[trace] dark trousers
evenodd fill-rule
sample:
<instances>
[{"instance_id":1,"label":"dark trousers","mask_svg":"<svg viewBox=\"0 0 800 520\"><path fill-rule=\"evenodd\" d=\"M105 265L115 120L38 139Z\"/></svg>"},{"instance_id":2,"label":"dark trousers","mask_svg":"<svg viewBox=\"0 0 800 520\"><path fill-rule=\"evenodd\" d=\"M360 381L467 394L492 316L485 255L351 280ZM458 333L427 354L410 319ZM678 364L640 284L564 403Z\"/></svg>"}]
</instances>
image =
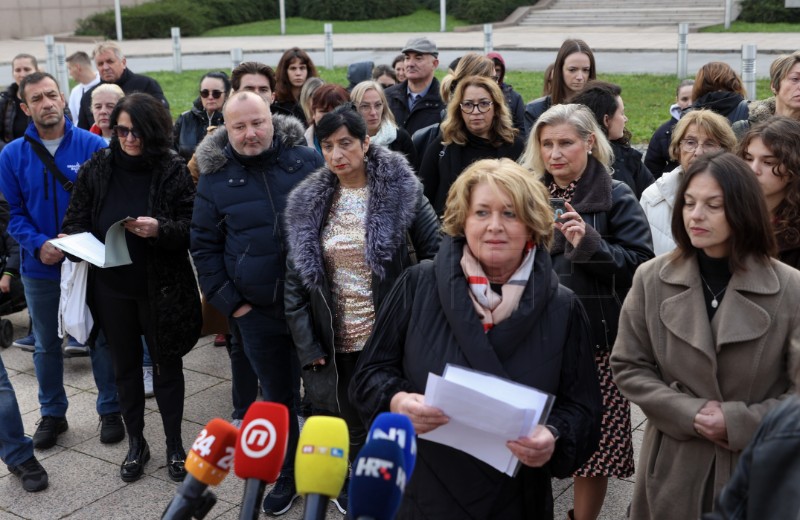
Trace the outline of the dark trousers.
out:
<instances>
[{"instance_id":1,"label":"dark trousers","mask_svg":"<svg viewBox=\"0 0 800 520\"><path fill-rule=\"evenodd\" d=\"M360 356L360 352L354 352L352 353L336 353L336 365L338 377L337 393L340 410L340 416L347 423L350 443L349 450L349 459L352 464L355 460L359 452L365 443L367 435L367 431L355 407L352 405L348 396L348 388L353 377L358 360Z\"/></svg>"},{"instance_id":2,"label":"dark trousers","mask_svg":"<svg viewBox=\"0 0 800 520\"><path fill-rule=\"evenodd\" d=\"M244 351L238 326L235 319L231 318L229 322L229 329L231 333L228 337L228 349L231 366L231 386L233 410L232 419L243 419L248 408L256 400L258 391L258 379Z\"/></svg>"},{"instance_id":3,"label":"dark trousers","mask_svg":"<svg viewBox=\"0 0 800 520\"><path fill-rule=\"evenodd\" d=\"M158 346L153 337L153 329L150 318L150 304L145 297L124 297L105 290L101 283L95 283L93 290L95 317L103 330L110 345L121 410L126 427L129 436L138 437L143 434L145 402L142 367L143 350L141 336L145 336L153 357L153 387L168 445L171 441L180 441L185 387L181 359L165 359L158 356Z\"/></svg>"}]
</instances>

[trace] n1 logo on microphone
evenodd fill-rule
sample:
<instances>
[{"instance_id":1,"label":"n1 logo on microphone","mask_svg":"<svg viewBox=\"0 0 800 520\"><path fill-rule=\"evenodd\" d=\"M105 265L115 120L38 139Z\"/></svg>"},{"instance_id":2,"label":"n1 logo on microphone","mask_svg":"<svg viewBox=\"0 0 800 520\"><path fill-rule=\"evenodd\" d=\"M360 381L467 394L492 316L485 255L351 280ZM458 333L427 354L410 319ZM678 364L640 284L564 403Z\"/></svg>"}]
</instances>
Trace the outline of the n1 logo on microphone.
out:
<instances>
[{"instance_id":1,"label":"n1 logo on microphone","mask_svg":"<svg viewBox=\"0 0 800 520\"><path fill-rule=\"evenodd\" d=\"M397 443L402 449L406 449L406 443L408 440L409 435L407 434L406 430L392 427L387 432L379 428L375 428L372 433L371 439L383 439L392 441ZM415 456L417 451L416 439L414 435L411 435L410 442L411 442L410 453Z\"/></svg>"},{"instance_id":2,"label":"n1 logo on microphone","mask_svg":"<svg viewBox=\"0 0 800 520\"><path fill-rule=\"evenodd\" d=\"M276 443L276 430L273 424L269 420L262 418L258 418L249 422L241 432L241 445L242 449L247 456L254 459L262 458L268 455L272 450Z\"/></svg>"},{"instance_id":3,"label":"n1 logo on microphone","mask_svg":"<svg viewBox=\"0 0 800 520\"><path fill-rule=\"evenodd\" d=\"M355 473L356 477L378 478L387 481L392 480L392 470L395 466L394 462L388 460L372 457L358 458ZM403 491L406 483L406 474L402 467L398 466L397 469L396 485Z\"/></svg>"}]
</instances>

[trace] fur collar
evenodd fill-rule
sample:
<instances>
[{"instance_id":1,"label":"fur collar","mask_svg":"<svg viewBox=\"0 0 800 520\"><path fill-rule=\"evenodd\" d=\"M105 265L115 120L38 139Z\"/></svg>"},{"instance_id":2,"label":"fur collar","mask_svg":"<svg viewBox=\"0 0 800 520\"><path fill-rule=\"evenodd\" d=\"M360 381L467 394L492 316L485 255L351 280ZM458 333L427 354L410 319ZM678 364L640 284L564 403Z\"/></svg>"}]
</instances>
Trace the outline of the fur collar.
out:
<instances>
[{"instance_id":1,"label":"fur collar","mask_svg":"<svg viewBox=\"0 0 800 520\"><path fill-rule=\"evenodd\" d=\"M765 121L775 114L776 104L775 96L765 99L752 101L748 106L749 112L749 116L748 118L751 123L756 123Z\"/></svg>"},{"instance_id":2,"label":"fur collar","mask_svg":"<svg viewBox=\"0 0 800 520\"><path fill-rule=\"evenodd\" d=\"M419 182L411 170L404 156L379 146L369 148L366 167L369 198L367 208L365 261L373 273L382 279L385 274L384 264L390 261L399 245L405 241L406 234L415 218L419 193ZM306 288L312 289L322 287L325 274L321 243L321 233L325 224L332 199L339 182L336 176L326 165L305 178L289 196L285 213L289 248L295 267Z\"/></svg>"},{"instance_id":3,"label":"fur collar","mask_svg":"<svg viewBox=\"0 0 800 520\"><path fill-rule=\"evenodd\" d=\"M196 161L201 175L214 173L222 169L228 161L228 157L225 152L225 148L228 144L227 129L222 125L203 140L197 148L195 154ZM301 123L295 117L278 114L273 114L272 119L274 131L273 147L276 139L284 147L300 146L305 144L303 135L304 129Z\"/></svg>"}]
</instances>

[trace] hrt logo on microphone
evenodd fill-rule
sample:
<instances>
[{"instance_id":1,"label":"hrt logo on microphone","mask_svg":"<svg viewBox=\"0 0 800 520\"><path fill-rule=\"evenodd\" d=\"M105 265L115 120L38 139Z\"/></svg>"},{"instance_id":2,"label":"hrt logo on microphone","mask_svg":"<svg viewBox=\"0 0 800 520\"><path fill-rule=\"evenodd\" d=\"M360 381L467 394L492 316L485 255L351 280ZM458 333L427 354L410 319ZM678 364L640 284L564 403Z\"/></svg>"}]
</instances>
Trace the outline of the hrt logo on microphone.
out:
<instances>
[{"instance_id":1,"label":"hrt logo on microphone","mask_svg":"<svg viewBox=\"0 0 800 520\"><path fill-rule=\"evenodd\" d=\"M372 457L358 458L355 472L355 476L373 478L378 478L387 481L392 479L391 470L396 466L393 462L388 460ZM395 484L403 491L406 483L406 474L402 467L397 467L397 475Z\"/></svg>"},{"instance_id":2,"label":"hrt logo on microphone","mask_svg":"<svg viewBox=\"0 0 800 520\"><path fill-rule=\"evenodd\" d=\"M262 458L268 455L272 450L276 443L276 430L273 424L268 420L261 418L257 418L247 424L241 434L242 445L242 449L247 456L254 459Z\"/></svg>"}]
</instances>

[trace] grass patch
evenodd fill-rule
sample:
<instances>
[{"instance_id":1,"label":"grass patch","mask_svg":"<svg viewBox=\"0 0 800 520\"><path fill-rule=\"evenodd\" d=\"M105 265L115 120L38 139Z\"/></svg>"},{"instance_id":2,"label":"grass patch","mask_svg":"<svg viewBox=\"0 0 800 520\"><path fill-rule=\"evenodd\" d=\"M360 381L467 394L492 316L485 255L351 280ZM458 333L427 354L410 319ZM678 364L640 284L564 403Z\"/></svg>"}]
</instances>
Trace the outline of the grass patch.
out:
<instances>
[{"instance_id":1,"label":"grass patch","mask_svg":"<svg viewBox=\"0 0 800 520\"><path fill-rule=\"evenodd\" d=\"M628 121L627 126L632 134L632 143L646 143L658 127L670 118L669 107L674 101L674 89L678 82L677 76L644 74L602 74L597 78L619 84L622 88L622 96ZM170 104L173 118L177 118L181 113L189 109L196 98L200 79L206 71L187 71L181 74L164 71L147 74L160 83ZM509 71L506 76L506 81L514 86L526 103L540 96L543 83L543 72ZM346 68L341 67L332 70L320 69L320 75L324 81L347 86ZM757 81L757 93L761 99L769 96L768 79L762 79ZM437 76L441 79L444 75L444 71L437 71Z\"/></svg>"},{"instance_id":2,"label":"grass patch","mask_svg":"<svg viewBox=\"0 0 800 520\"><path fill-rule=\"evenodd\" d=\"M439 14L429 10L419 10L410 15L391 18L361 21L325 21L294 17L286 19L286 35L324 34L324 23L333 23L334 34L339 33L379 33L406 32L411 28L416 32L422 33L429 32L438 32L440 28L440 18ZM273 19L231 26L221 27L207 31L201 36L259 36L280 35L280 19ZM456 27L468 24L449 15L446 21L446 31L451 31Z\"/></svg>"},{"instance_id":3,"label":"grass patch","mask_svg":"<svg viewBox=\"0 0 800 520\"><path fill-rule=\"evenodd\" d=\"M719 33L725 33L729 32L736 33L753 32L776 33L792 32L796 33L800 32L800 24L794 23L758 23L738 21L734 21L731 25L730 29L725 29L724 24L720 24L702 28L698 32Z\"/></svg>"}]
</instances>

